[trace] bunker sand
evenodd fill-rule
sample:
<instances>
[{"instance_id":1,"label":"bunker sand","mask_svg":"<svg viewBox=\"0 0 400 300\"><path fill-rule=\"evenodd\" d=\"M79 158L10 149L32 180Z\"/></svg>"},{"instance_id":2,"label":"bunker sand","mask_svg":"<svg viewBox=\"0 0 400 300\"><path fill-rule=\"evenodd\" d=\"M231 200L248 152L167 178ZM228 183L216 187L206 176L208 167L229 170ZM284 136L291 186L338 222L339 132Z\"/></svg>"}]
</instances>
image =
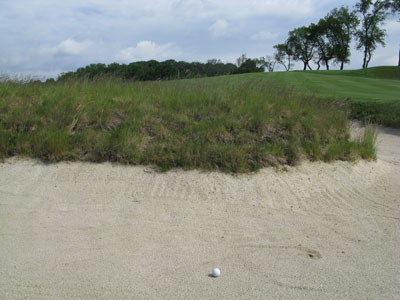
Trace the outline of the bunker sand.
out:
<instances>
[{"instance_id":1,"label":"bunker sand","mask_svg":"<svg viewBox=\"0 0 400 300\"><path fill-rule=\"evenodd\" d=\"M215 172L173 171L163 174L157 173L146 167L128 167L109 164L63 163L48 165L31 160L11 159L0 165L0 299L301 299L397 299L400 290L400 131L380 128L378 158L377 162L304 163L286 170L264 169L257 174L234 176ZM208 275L215 266L221 269L220 278L212 278Z\"/></svg>"}]
</instances>

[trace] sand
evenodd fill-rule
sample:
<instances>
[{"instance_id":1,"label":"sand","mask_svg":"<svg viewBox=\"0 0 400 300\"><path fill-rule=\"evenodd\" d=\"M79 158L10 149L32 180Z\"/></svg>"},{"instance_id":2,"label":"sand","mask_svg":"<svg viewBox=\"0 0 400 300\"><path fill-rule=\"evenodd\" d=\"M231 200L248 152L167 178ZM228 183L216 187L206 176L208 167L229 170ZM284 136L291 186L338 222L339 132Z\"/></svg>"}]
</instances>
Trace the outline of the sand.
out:
<instances>
[{"instance_id":1,"label":"sand","mask_svg":"<svg viewBox=\"0 0 400 300\"><path fill-rule=\"evenodd\" d=\"M45 164L32 160L11 158L0 165L0 299L400 299L400 130L380 128L379 145L379 159L375 162L304 163L286 170L264 169L257 174L233 176L216 172L183 171L178 170L160 174L147 167L130 167L107 164L71 163ZM215 266L222 270L219 279L208 276Z\"/></svg>"}]
</instances>

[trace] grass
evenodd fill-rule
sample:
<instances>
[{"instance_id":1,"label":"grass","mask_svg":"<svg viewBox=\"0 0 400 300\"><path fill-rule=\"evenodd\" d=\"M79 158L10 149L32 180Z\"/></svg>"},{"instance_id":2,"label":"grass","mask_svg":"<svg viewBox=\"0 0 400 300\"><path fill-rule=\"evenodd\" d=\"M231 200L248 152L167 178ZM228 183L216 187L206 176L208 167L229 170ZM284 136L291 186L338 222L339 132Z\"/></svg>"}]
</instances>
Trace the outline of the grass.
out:
<instances>
[{"instance_id":1,"label":"grass","mask_svg":"<svg viewBox=\"0 0 400 300\"><path fill-rule=\"evenodd\" d=\"M38 158L47 161L75 160L97 162L109 161L137 165L153 165L163 171L173 168L216 170L239 173L255 171L263 167L285 164L293 165L302 159L318 161L369 159L375 158L375 142L366 138L355 141L349 141L348 107L335 100L300 94L295 90L255 76L228 76L223 77L163 82L128 82L106 79L93 82L71 82L59 84L4 82L0 84L0 157L6 158L16 155Z\"/></svg>"},{"instance_id":2,"label":"grass","mask_svg":"<svg viewBox=\"0 0 400 300\"><path fill-rule=\"evenodd\" d=\"M351 97L351 118L358 119L364 121L377 123L388 126L400 128L400 67L375 67L364 70L332 71L306 71L284 72L263 74L257 75L272 80L278 84L295 86L302 93L306 93L325 98L345 99Z\"/></svg>"}]
</instances>

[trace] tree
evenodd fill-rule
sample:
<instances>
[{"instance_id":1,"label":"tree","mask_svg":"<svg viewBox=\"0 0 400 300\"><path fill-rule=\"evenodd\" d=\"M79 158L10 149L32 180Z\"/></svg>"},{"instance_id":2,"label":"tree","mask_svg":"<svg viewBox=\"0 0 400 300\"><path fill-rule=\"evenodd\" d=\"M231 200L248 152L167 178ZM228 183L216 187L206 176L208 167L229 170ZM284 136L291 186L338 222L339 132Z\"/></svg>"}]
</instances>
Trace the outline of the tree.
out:
<instances>
[{"instance_id":1,"label":"tree","mask_svg":"<svg viewBox=\"0 0 400 300\"><path fill-rule=\"evenodd\" d=\"M310 28L304 26L295 29L289 32L289 36L287 42L286 42L289 48L293 49L293 56L294 60L299 60L303 62L304 66L303 70L307 70L307 66L311 70L309 63L313 58L315 53L315 45L312 39Z\"/></svg>"},{"instance_id":2,"label":"tree","mask_svg":"<svg viewBox=\"0 0 400 300\"><path fill-rule=\"evenodd\" d=\"M239 74L248 73L260 72L264 72L264 67L257 67L257 61L252 59L246 59L240 66L236 71L235 73Z\"/></svg>"},{"instance_id":3,"label":"tree","mask_svg":"<svg viewBox=\"0 0 400 300\"><path fill-rule=\"evenodd\" d=\"M327 70L329 70L329 61L334 58L334 47L333 43L331 39L329 39L328 32L328 28L329 24L326 19L322 19L316 24L311 24L309 28L311 34L311 38L316 48L315 62L318 66L318 71L320 68L320 63L322 60L325 64Z\"/></svg>"},{"instance_id":4,"label":"tree","mask_svg":"<svg viewBox=\"0 0 400 300\"><path fill-rule=\"evenodd\" d=\"M361 23L361 28L356 32L357 44L357 49L363 51L364 55L362 69L367 68L370 61L372 57L373 53L379 45L385 46L385 42L384 39L386 35L385 30L380 27L383 23L388 15L385 2L378 0L374 2L371 0L360 0L356 5L356 11L360 14L362 18Z\"/></svg>"},{"instance_id":5,"label":"tree","mask_svg":"<svg viewBox=\"0 0 400 300\"><path fill-rule=\"evenodd\" d=\"M257 66L258 67L262 67L267 69L269 73L270 72L274 72L275 66L277 61L274 58L274 57L268 55L265 57L260 57L259 59L255 59Z\"/></svg>"},{"instance_id":6,"label":"tree","mask_svg":"<svg viewBox=\"0 0 400 300\"><path fill-rule=\"evenodd\" d=\"M400 0L386 0L385 2L384 0L384 4L386 8L386 9L390 9L393 14L400 14ZM400 22L400 19L399 20Z\"/></svg>"},{"instance_id":7,"label":"tree","mask_svg":"<svg viewBox=\"0 0 400 300\"><path fill-rule=\"evenodd\" d=\"M292 50L287 43L283 44L278 44L273 47L276 49L275 54L274 52L274 57L277 63L283 66L286 70L286 71L290 71L291 67L293 66L292 62L293 52Z\"/></svg>"},{"instance_id":8,"label":"tree","mask_svg":"<svg viewBox=\"0 0 400 300\"><path fill-rule=\"evenodd\" d=\"M350 62L349 58L351 54L350 47L352 37L356 31L357 27L359 23L359 20L355 12L350 12L347 7L342 7L338 9L334 8L323 20L326 37L330 44L333 49L333 56L336 62L340 64L340 70L344 70L344 64Z\"/></svg>"},{"instance_id":9,"label":"tree","mask_svg":"<svg viewBox=\"0 0 400 300\"><path fill-rule=\"evenodd\" d=\"M248 60L247 55L245 54L243 54L236 60L237 66L239 69L243 63L247 60Z\"/></svg>"}]
</instances>

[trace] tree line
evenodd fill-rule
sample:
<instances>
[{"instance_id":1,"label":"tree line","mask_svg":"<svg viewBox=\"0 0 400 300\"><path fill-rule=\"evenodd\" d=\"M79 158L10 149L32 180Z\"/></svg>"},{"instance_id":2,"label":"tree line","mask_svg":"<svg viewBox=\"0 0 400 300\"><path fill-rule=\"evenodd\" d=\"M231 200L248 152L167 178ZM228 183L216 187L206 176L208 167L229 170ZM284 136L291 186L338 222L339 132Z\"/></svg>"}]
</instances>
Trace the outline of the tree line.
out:
<instances>
[{"instance_id":1,"label":"tree line","mask_svg":"<svg viewBox=\"0 0 400 300\"><path fill-rule=\"evenodd\" d=\"M273 58L268 56L270 67L272 62L280 64L288 71L293 67L293 61L299 61L303 63L303 70L311 69L310 62L314 62L319 70L322 63L328 71L331 63L340 64L340 70L343 70L345 64L350 62L350 44L354 38L356 41L356 49L363 52L363 61L362 68L367 68L375 50L380 45L385 47L385 40L386 32L381 27L389 14L400 13L400 0L360 0L352 11L347 7L342 7L334 9L316 23L296 28L290 31L285 42L274 46L275 53Z\"/></svg>"},{"instance_id":2,"label":"tree line","mask_svg":"<svg viewBox=\"0 0 400 300\"><path fill-rule=\"evenodd\" d=\"M250 59L243 55L237 60L238 64L224 63L217 59L209 59L207 63L195 62L190 63L182 61L168 60L161 62L155 60L134 62L127 64L112 63L107 65L101 63L95 64L91 64L85 67L79 68L74 72L67 72L60 75L57 80L80 79L84 78L89 80L100 77L109 76L124 79L131 79L139 81L145 81L183 79L201 77L207 77L256 72L263 72L264 68L257 63L257 60Z\"/></svg>"}]
</instances>

